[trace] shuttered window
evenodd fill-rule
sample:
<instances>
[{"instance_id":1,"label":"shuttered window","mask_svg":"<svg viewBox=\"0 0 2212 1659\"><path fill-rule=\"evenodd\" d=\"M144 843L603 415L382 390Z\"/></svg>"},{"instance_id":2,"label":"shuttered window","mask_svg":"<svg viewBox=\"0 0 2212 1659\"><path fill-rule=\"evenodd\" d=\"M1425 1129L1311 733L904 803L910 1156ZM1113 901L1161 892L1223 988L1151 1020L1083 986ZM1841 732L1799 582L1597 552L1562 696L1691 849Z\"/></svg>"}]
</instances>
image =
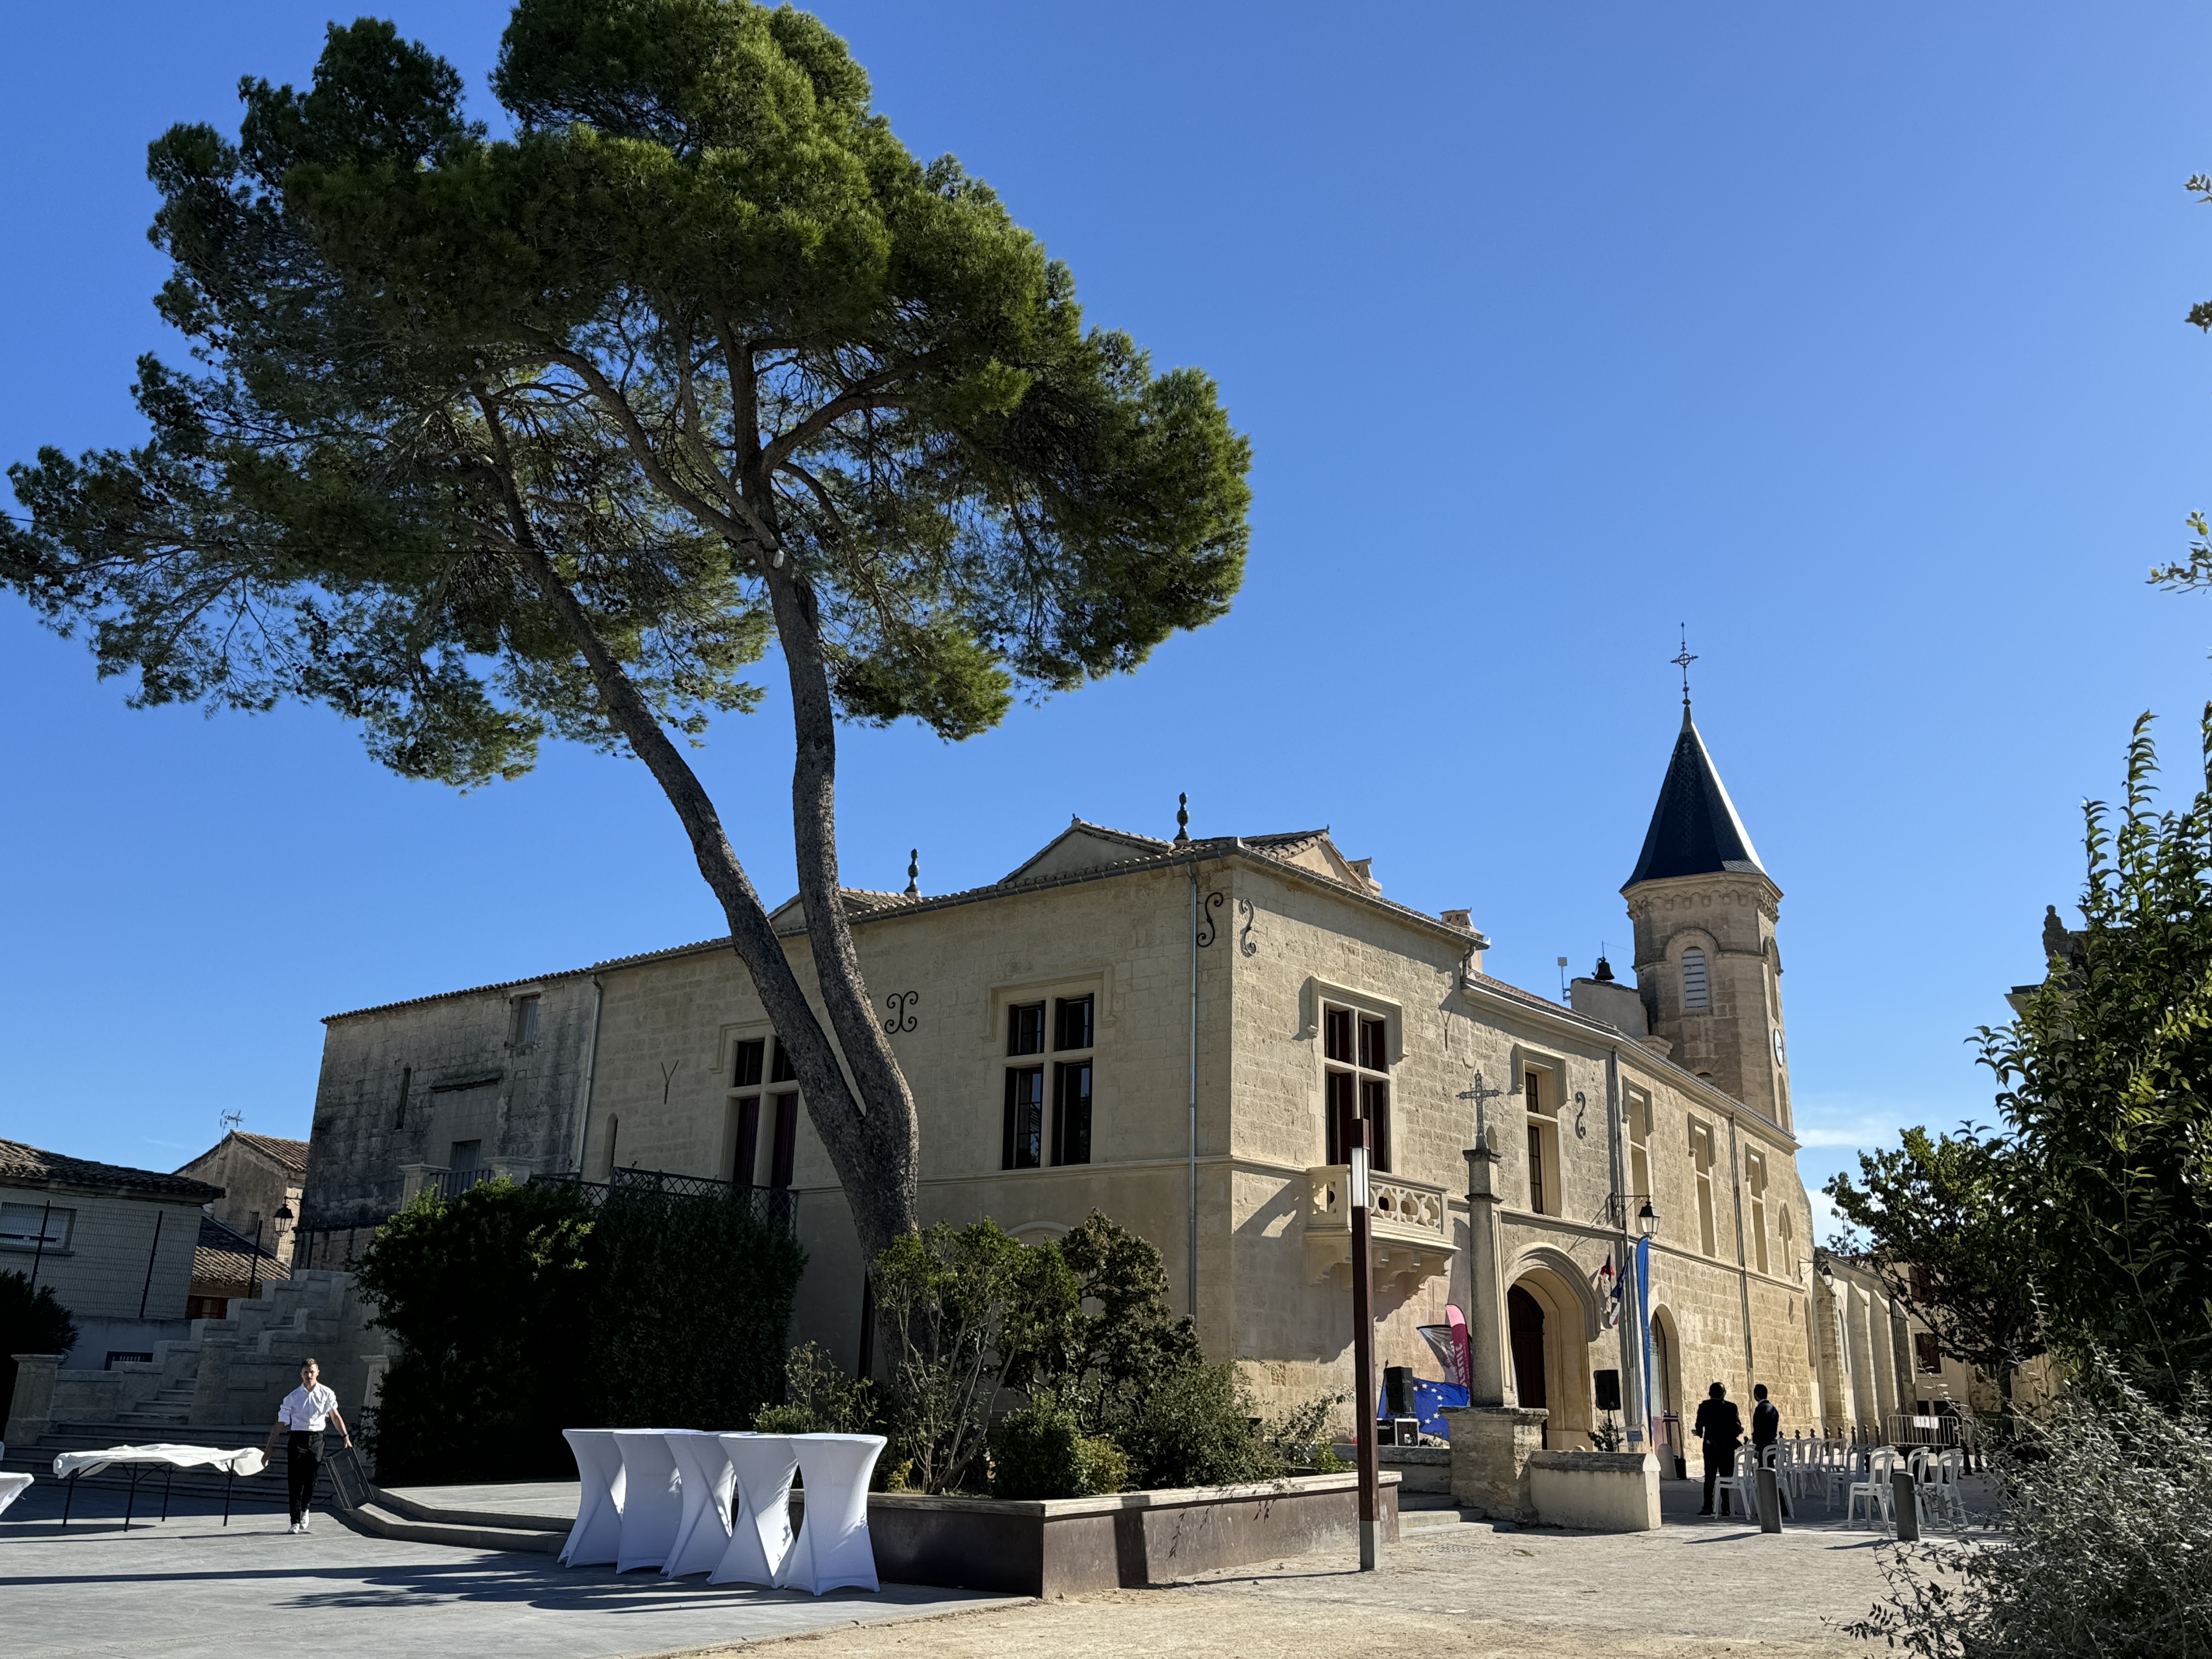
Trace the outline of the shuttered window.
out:
<instances>
[{"instance_id":1,"label":"shuttered window","mask_svg":"<svg viewBox=\"0 0 2212 1659\"><path fill-rule=\"evenodd\" d=\"M1680 960L1681 980L1684 1005L1686 1008L1702 1010L1710 1006L1707 963L1705 954L1700 947L1690 946L1683 951Z\"/></svg>"}]
</instances>

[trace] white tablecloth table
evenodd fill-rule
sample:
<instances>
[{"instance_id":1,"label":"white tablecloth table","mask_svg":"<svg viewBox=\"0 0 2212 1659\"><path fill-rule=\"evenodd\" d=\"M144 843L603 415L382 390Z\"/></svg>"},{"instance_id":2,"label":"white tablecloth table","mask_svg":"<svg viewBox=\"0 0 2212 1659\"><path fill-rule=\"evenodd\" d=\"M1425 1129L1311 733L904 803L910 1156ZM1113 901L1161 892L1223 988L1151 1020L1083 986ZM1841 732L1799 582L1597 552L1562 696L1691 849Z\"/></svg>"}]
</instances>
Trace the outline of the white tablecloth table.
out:
<instances>
[{"instance_id":1,"label":"white tablecloth table","mask_svg":"<svg viewBox=\"0 0 2212 1659\"><path fill-rule=\"evenodd\" d=\"M672 1431L665 1437L679 1477L681 1510L675 1540L662 1571L672 1578L713 1571L726 1552L730 1535L734 1474L719 1435L700 1431Z\"/></svg>"},{"instance_id":2,"label":"white tablecloth table","mask_svg":"<svg viewBox=\"0 0 2212 1659\"><path fill-rule=\"evenodd\" d=\"M577 1516L558 1559L568 1567L613 1564L619 1555L621 1516L625 1494L623 1463L614 1439L616 1431L603 1429L574 1429L562 1431L578 1466L580 1484Z\"/></svg>"},{"instance_id":3,"label":"white tablecloth table","mask_svg":"<svg viewBox=\"0 0 2212 1659\"><path fill-rule=\"evenodd\" d=\"M668 1443L670 1431L657 1429L615 1430L613 1437L622 1462L624 1482L617 1567L618 1572L645 1567L665 1567L676 1543L683 1508L677 1466Z\"/></svg>"},{"instance_id":4,"label":"white tablecloth table","mask_svg":"<svg viewBox=\"0 0 2212 1659\"><path fill-rule=\"evenodd\" d=\"M793 1436L727 1433L719 1437L731 1465L740 1504L724 1556L709 1577L710 1584L738 1583L771 1587L779 1583L778 1574L793 1545L787 1502L799 1465Z\"/></svg>"},{"instance_id":5,"label":"white tablecloth table","mask_svg":"<svg viewBox=\"0 0 2212 1659\"><path fill-rule=\"evenodd\" d=\"M805 1589L819 1595L836 1588L855 1587L878 1592L879 1587L867 1521L868 1486L873 1468L886 1443L884 1437L867 1435L809 1434L793 1437L805 1497L801 1528L776 1577L777 1587Z\"/></svg>"},{"instance_id":6,"label":"white tablecloth table","mask_svg":"<svg viewBox=\"0 0 2212 1659\"><path fill-rule=\"evenodd\" d=\"M0 1473L0 1512L3 1512L33 1484L34 1477L27 1474Z\"/></svg>"},{"instance_id":7,"label":"white tablecloth table","mask_svg":"<svg viewBox=\"0 0 2212 1659\"><path fill-rule=\"evenodd\" d=\"M265 1466L264 1453L258 1448L226 1449L163 1443L57 1454L52 1463L54 1476L70 1482L69 1494L65 1498L63 1526L67 1524L76 1477L96 1474L113 1465L129 1466L132 1478L125 1520L125 1529L130 1527L139 1478L154 1468L166 1469L172 1477L175 1469L207 1467L222 1469L233 1477L258 1475ZM223 1521L228 1523L229 1503L227 1486ZM167 1486L165 1477L163 1516L166 1520Z\"/></svg>"}]
</instances>

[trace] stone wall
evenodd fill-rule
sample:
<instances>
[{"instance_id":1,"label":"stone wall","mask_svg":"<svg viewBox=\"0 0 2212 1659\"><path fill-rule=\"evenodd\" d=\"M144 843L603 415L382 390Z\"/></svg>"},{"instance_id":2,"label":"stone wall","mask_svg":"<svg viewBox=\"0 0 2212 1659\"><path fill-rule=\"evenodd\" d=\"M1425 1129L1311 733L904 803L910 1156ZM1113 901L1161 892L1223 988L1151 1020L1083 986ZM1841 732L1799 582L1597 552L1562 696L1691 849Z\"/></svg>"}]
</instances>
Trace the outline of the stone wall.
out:
<instances>
[{"instance_id":1,"label":"stone wall","mask_svg":"<svg viewBox=\"0 0 2212 1659\"><path fill-rule=\"evenodd\" d=\"M0 1268L36 1274L38 1285L52 1288L58 1300L81 1318L130 1321L183 1318L201 1215L200 1204L190 1200L166 1200L43 1186L33 1188L0 1187L6 1201L43 1207L51 1199L55 1212L73 1212L65 1246L39 1250L33 1245L0 1244Z\"/></svg>"},{"instance_id":2,"label":"stone wall","mask_svg":"<svg viewBox=\"0 0 2212 1659\"><path fill-rule=\"evenodd\" d=\"M412 1164L447 1167L456 1141L478 1141L482 1163L505 1161L547 1174L573 1166L591 1032L594 989L589 974L567 974L330 1017L319 1080L303 1203L308 1224L328 1226L380 1222L403 1201L401 1166ZM513 1042L515 999L532 994L539 997L534 1042L520 1047Z\"/></svg>"}]
</instances>

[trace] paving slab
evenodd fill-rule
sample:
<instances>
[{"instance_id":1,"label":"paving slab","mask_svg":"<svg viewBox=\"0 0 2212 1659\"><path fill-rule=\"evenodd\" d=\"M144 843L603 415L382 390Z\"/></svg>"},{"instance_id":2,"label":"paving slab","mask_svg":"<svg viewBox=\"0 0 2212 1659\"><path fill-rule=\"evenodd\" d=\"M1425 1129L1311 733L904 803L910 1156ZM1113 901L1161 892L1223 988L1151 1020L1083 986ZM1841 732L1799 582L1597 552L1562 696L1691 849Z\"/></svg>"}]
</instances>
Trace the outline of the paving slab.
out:
<instances>
[{"instance_id":1,"label":"paving slab","mask_svg":"<svg viewBox=\"0 0 2212 1659\"><path fill-rule=\"evenodd\" d=\"M612 1659L854 1627L1010 1600L935 1589L888 1584L879 1595L845 1590L821 1597L599 1569L564 1570L550 1557L452 1548L362 1536L321 1514L307 1536L289 1534L285 1517L259 1510L221 1524L220 1504L173 1503L167 1522L141 1522L124 1531L122 1493L80 1490L65 1530L59 1486L43 1480L0 1519L0 1651L16 1659L297 1659L304 1654L371 1655L386 1659Z\"/></svg>"}]
</instances>

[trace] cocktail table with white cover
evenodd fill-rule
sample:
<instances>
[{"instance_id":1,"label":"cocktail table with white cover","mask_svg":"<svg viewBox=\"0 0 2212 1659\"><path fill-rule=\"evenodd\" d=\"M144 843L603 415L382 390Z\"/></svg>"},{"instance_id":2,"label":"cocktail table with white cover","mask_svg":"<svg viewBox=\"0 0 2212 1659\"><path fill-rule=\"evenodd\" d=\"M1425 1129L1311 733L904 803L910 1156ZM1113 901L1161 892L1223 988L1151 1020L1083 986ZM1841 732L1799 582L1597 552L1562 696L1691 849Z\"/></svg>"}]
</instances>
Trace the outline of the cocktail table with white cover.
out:
<instances>
[{"instance_id":1,"label":"cocktail table with white cover","mask_svg":"<svg viewBox=\"0 0 2212 1659\"><path fill-rule=\"evenodd\" d=\"M794 1437L734 1432L718 1437L730 1462L739 1500L738 1513L723 1559L710 1575L709 1583L749 1583L767 1587L775 1586L793 1541L787 1507L793 1480L799 1468Z\"/></svg>"},{"instance_id":2,"label":"cocktail table with white cover","mask_svg":"<svg viewBox=\"0 0 2212 1659\"><path fill-rule=\"evenodd\" d=\"M578 1466L580 1489L577 1516L558 1559L568 1567L614 1564L620 1552L621 1513L626 1494L623 1465L614 1438L616 1431L606 1429L573 1429L562 1431Z\"/></svg>"},{"instance_id":3,"label":"cocktail table with white cover","mask_svg":"<svg viewBox=\"0 0 2212 1659\"><path fill-rule=\"evenodd\" d=\"M666 1439L680 1479L681 1510L676 1540L662 1571L668 1577L678 1577L714 1571L726 1552L730 1535L734 1474L720 1436L705 1431L670 1431Z\"/></svg>"},{"instance_id":4,"label":"cocktail table with white cover","mask_svg":"<svg viewBox=\"0 0 2212 1659\"><path fill-rule=\"evenodd\" d=\"M114 1464L142 1464L173 1468L210 1467L248 1477L259 1474L264 1466L264 1455L259 1448L223 1449L163 1443L61 1453L52 1462L56 1478L95 1474Z\"/></svg>"},{"instance_id":5,"label":"cocktail table with white cover","mask_svg":"<svg viewBox=\"0 0 2212 1659\"><path fill-rule=\"evenodd\" d=\"M802 1527L776 1577L777 1587L805 1589L817 1595L839 1588L855 1587L874 1591L880 1589L867 1522L868 1486L874 1465L887 1443L883 1437L868 1435L811 1434L794 1437L796 1455L805 1495Z\"/></svg>"},{"instance_id":6,"label":"cocktail table with white cover","mask_svg":"<svg viewBox=\"0 0 2212 1659\"><path fill-rule=\"evenodd\" d=\"M0 1473L0 1512L3 1512L34 1483L34 1477L27 1474Z\"/></svg>"},{"instance_id":7,"label":"cocktail table with white cover","mask_svg":"<svg viewBox=\"0 0 2212 1659\"><path fill-rule=\"evenodd\" d=\"M625 1485L617 1568L618 1573L644 1567L663 1568L673 1549L683 1510L678 1470L667 1441L672 1431L662 1429L623 1429L614 1431L615 1443L622 1459Z\"/></svg>"}]
</instances>

